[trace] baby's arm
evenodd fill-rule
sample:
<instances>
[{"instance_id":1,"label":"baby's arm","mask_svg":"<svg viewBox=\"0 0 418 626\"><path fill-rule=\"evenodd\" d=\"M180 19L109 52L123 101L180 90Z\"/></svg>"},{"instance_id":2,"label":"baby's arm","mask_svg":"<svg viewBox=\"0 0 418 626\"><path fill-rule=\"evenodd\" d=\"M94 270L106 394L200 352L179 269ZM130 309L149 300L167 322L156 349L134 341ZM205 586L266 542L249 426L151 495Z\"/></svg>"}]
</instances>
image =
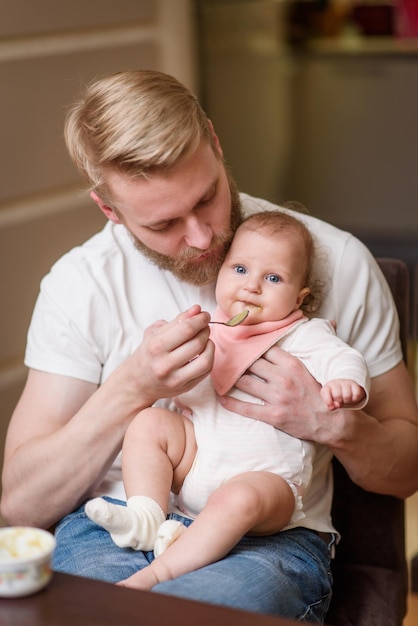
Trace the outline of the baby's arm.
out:
<instances>
[{"instance_id":1,"label":"baby's arm","mask_svg":"<svg viewBox=\"0 0 418 626\"><path fill-rule=\"evenodd\" d=\"M332 380L323 385L321 391L321 395L325 403L328 410L332 410L344 407L356 405L366 397L366 392L359 384L352 380L344 379L338 379L336 380Z\"/></svg>"}]
</instances>

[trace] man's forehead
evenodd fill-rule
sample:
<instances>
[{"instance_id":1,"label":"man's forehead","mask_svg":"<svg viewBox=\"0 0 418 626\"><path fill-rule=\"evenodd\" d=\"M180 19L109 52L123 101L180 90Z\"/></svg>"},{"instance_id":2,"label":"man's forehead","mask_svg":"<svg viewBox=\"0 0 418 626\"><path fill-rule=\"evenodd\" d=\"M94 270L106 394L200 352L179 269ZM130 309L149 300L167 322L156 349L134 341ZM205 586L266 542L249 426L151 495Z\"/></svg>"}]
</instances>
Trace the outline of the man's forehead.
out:
<instances>
[{"instance_id":1,"label":"man's forehead","mask_svg":"<svg viewBox=\"0 0 418 626\"><path fill-rule=\"evenodd\" d=\"M216 192L219 175L219 171L213 171L204 173L196 171L196 178L178 179L161 175L155 175L147 177L133 178L119 173L113 174L108 180L109 195L115 208L124 212L133 212L147 216L155 216L153 222L158 223L174 217L178 214L192 210L199 204L207 199Z\"/></svg>"}]
</instances>

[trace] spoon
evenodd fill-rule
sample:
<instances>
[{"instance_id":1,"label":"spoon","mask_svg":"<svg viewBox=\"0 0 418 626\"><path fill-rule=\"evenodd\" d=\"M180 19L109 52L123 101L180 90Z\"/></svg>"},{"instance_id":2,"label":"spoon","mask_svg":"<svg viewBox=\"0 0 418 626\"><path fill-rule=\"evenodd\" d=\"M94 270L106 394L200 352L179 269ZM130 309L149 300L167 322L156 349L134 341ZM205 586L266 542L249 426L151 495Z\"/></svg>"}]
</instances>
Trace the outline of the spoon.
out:
<instances>
[{"instance_id":1,"label":"spoon","mask_svg":"<svg viewBox=\"0 0 418 626\"><path fill-rule=\"evenodd\" d=\"M249 309L245 309L239 313L234 316L226 322L212 321L208 322L211 324L220 324L232 327L237 326L243 322L247 317L249 313Z\"/></svg>"}]
</instances>

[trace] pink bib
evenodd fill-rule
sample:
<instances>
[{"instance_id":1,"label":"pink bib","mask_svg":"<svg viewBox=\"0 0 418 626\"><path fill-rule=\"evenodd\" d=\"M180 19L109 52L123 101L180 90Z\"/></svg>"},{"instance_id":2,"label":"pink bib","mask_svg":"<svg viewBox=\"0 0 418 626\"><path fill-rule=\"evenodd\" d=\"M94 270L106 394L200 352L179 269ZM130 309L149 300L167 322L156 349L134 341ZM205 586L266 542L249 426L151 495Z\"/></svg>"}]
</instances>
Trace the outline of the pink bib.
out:
<instances>
[{"instance_id":1,"label":"pink bib","mask_svg":"<svg viewBox=\"0 0 418 626\"><path fill-rule=\"evenodd\" d=\"M211 374L215 389L219 395L223 395L230 390L238 379L248 368L286 333L295 323L306 319L302 312L299 308L281 321L263 322L252 325L241 325L234 327L215 325L211 326L210 338L214 341L216 347L213 368ZM227 321L227 318L217 306L213 319L217 321Z\"/></svg>"}]
</instances>

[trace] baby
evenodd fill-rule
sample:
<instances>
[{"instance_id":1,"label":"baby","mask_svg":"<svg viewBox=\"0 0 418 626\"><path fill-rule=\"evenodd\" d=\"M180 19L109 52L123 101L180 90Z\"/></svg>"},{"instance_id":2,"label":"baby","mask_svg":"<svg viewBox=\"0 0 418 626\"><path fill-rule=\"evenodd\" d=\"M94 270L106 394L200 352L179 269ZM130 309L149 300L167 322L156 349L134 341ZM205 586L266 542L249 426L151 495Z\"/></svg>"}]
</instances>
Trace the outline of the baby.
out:
<instances>
[{"instance_id":1,"label":"baby","mask_svg":"<svg viewBox=\"0 0 418 626\"><path fill-rule=\"evenodd\" d=\"M303 496L310 482L316 445L293 437L263 422L243 417L223 408L219 398L226 393L254 402L258 400L233 388L237 379L274 344L298 357L320 384L324 411L343 407L362 408L368 400L369 378L363 357L339 339L331 322L304 314L313 295L312 267L315 251L313 238L303 222L284 212L263 212L247 218L238 229L218 275L216 290L217 307L215 321L225 321L245 310L248 314L240 326L212 325L210 338L216 345L212 375L175 400L181 412L155 406L144 410L133 420L125 435L122 454L122 470L127 499L126 507L98 498L86 503L86 515L109 531L117 546L154 552L155 559L146 567L119 584L149 590L156 584L182 575L220 559L246 534L259 535L273 534L287 528L304 525ZM180 512L195 521L186 528L180 521L166 520L171 490Z\"/></svg>"}]
</instances>

